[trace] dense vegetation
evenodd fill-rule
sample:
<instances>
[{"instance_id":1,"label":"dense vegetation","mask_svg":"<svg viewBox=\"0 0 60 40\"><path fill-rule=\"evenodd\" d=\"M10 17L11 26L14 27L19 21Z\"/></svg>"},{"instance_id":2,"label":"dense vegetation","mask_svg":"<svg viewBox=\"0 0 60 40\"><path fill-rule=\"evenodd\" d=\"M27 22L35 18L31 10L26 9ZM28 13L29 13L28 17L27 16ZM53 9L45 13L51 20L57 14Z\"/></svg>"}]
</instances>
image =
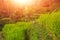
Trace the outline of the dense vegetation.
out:
<instances>
[{"instance_id":1,"label":"dense vegetation","mask_svg":"<svg viewBox=\"0 0 60 40\"><path fill-rule=\"evenodd\" d=\"M60 40L60 11L55 11L50 14L50 13L45 14L41 14L39 18L33 21L27 22L18 22L14 24L6 24L3 29L3 33L4 35L3 39L6 40Z\"/></svg>"},{"instance_id":2,"label":"dense vegetation","mask_svg":"<svg viewBox=\"0 0 60 40\"><path fill-rule=\"evenodd\" d=\"M23 6L25 7L20 7L21 5L20 6L14 5L13 6L13 2L11 3L10 1L12 0L0 0L0 40L60 40L60 0L43 0L39 1L41 0L36 0L36 3L34 5L30 6L25 6L27 7Z\"/></svg>"}]
</instances>

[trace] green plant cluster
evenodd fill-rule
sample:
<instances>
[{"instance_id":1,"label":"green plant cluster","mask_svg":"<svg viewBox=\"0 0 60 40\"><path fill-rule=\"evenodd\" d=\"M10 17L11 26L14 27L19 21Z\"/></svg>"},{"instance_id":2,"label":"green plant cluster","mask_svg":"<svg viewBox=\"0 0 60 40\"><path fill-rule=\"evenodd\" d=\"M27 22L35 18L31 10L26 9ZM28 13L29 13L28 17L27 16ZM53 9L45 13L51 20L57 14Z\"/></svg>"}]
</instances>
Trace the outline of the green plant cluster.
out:
<instances>
[{"instance_id":1,"label":"green plant cluster","mask_svg":"<svg viewBox=\"0 0 60 40\"><path fill-rule=\"evenodd\" d=\"M51 14L47 13L49 14L41 14L40 17L33 22L32 21L30 22L18 22L14 24L6 24L3 29L4 35L4 40L60 40L60 11L55 11L57 12L52 12Z\"/></svg>"}]
</instances>

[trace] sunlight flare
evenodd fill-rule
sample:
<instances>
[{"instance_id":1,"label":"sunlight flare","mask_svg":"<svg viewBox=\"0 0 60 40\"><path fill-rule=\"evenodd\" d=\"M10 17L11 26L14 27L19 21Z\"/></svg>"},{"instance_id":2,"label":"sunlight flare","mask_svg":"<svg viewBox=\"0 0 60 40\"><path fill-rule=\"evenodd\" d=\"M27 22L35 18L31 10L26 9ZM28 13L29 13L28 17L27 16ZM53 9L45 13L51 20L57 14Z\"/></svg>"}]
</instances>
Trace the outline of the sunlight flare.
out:
<instances>
[{"instance_id":1,"label":"sunlight flare","mask_svg":"<svg viewBox=\"0 0 60 40\"><path fill-rule=\"evenodd\" d=\"M13 3L17 5L33 5L34 1L35 0L13 0Z\"/></svg>"}]
</instances>

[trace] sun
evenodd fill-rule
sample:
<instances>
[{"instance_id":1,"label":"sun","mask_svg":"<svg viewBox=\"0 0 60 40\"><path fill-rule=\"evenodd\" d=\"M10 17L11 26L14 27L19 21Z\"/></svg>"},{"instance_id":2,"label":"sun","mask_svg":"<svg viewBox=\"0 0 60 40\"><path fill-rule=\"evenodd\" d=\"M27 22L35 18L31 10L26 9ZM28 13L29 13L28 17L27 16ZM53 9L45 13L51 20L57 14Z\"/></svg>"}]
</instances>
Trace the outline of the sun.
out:
<instances>
[{"instance_id":1,"label":"sun","mask_svg":"<svg viewBox=\"0 0 60 40\"><path fill-rule=\"evenodd\" d=\"M30 2L29 0L13 0L17 3L19 3L24 4Z\"/></svg>"},{"instance_id":2,"label":"sun","mask_svg":"<svg viewBox=\"0 0 60 40\"><path fill-rule=\"evenodd\" d=\"M28 7L35 5L36 4L36 0L5 0L6 3L15 7L23 7L30 6Z\"/></svg>"},{"instance_id":3,"label":"sun","mask_svg":"<svg viewBox=\"0 0 60 40\"><path fill-rule=\"evenodd\" d=\"M34 2L34 0L13 0L13 3L17 5L32 5Z\"/></svg>"}]
</instances>

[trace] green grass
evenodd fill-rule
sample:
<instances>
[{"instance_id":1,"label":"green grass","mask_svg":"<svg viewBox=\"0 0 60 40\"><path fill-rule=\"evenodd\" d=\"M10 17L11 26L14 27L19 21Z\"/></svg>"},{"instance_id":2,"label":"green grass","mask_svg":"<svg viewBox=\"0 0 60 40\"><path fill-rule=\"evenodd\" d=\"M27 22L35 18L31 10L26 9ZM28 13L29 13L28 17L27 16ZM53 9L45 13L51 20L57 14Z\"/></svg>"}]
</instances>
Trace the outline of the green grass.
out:
<instances>
[{"instance_id":1,"label":"green grass","mask_svg":"<svg viewBox=\"0 0 60 40\"><path fill-rule=\"evenodd\" d=\"M31 22L19 22L15 24L6 24L3 30L3 31L5 35L5 40L24 40L25 39L25 35L24 32L31 24Z\"/></svg>"},{"instance_id":2,"label":"green grass","mask_svg":"<svg viewBox=\"0 0 60 40\"><path fill-rule=\"evenodd\" d=\"M42 14L39 18L38 20L37 18L37 22L38 22L42 25L43 24L44 25L43 28L44 26L49 35L52 35L50 36L54 39L52 40L59 40L60 38L60 36L57 35L60 35L58 31L60 31L60 11L56 11L58 12L53 12L50 14ZM56 35L56 33L57 33L57 34Z\"/></svg>"},{"instance_id":3,"label":"green grass","mask_svg":"<svg viewBox=\"0 0 60 40\"><path fill-rule=\"evenodd\" d=\"M5 25L3 30L4 34L4 39L7 40L25 40L26 37L30 40L60 40L60 11L56 11L58 12L53 12L50 14L41 14L39 18L35 20L35 23L31 22L18 22L15 24L7 24ZM27 36L25 33L26 30L27 34Z\"/></svg>"}]
</instances>

